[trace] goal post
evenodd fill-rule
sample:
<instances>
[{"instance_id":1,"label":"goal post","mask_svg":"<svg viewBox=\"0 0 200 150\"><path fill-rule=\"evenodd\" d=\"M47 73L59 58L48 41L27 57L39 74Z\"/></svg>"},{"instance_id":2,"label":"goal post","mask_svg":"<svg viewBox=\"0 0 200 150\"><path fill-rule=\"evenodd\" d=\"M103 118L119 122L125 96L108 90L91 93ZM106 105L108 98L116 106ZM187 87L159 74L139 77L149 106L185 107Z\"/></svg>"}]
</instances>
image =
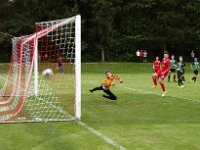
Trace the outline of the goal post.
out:
<instances>
[{"instance_id":1,"label":"goal post","mask_svg":"<svg viewBox=\"0 0 200 150\"><path fill-rule=\"evenodd\" d=\"M35 47L33 59L34 63L34 95L37 96L38 94L38 46L37 33L36 34L36 38L34 38L34 43Z\"/></svg>"},{"instance_id":2,"label":"goal post","mask_svg":"<svg viewBox=\"0 0 200 150\"><path fill-rule=\"evenodd\" d=\"M76 79L76 115L75 115L78 120L80 120L81 116L81 20L81 16L79 15L77 15L75 19L75 48L75 71ZM80 86L77 86L78 85L80 85Z\"/></svg>"},{"instance_id":3,"label":"goal post","mask_svg":"<svg viewBox=\"0 0 200 150\"><path fill-rule=\"evenodd\" d=\"M15 122L40 122L57 121L80 120L81 116L81 16L79 15L70 18L36 23L36 32L33 34L21 37L13 38L13 47L9 73L2 90L2 96L0 96L0 123ZM52 77L45 77L42 73L45 69L51 69L53 73Z\"/></svg>"}]
</instances>

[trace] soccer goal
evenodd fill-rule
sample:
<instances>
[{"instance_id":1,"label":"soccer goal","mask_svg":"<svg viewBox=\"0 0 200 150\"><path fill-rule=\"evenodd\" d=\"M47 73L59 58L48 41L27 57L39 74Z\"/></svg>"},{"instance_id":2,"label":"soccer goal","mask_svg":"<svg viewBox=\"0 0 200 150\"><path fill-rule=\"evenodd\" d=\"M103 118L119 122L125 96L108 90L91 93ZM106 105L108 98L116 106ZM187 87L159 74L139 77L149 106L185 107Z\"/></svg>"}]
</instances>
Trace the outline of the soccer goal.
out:
<instances>
[{"instance_id":1,"label":"soccer goal","mask_svg":"<svg viewBox=\"0 0 200 150\"><path fill-rule=\"evenodd\" d=\"M33 34L21 37L16 37L12 39L12 53L10 67L8 75L5 79L5 83L1 91L0 102L0 123L17 122L37 122L60 121L65 121L78 119L79 120L81 116L81 17L78 15L70 18L59 20L40 22L36 23L36 32ZM41 73L46 69L50 69L53 71L53 75L47 76Z\"/></svg>"}]
</instances>

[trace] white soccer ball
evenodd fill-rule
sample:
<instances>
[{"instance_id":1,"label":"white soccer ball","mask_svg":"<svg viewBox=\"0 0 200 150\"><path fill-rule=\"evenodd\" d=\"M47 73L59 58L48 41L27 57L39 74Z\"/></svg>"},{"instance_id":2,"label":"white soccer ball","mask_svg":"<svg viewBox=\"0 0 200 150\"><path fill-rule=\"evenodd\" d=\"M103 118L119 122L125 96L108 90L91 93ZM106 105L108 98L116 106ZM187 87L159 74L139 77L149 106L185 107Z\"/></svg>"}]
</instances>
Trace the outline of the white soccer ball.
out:
<instances>
[{"instance_id":1,"label":"white soccer ball","mask_svg":"<svg viewBox=\"0 0 200 150\"><path fill-rule=\"evenodd\" d=\"M49 69L45 69L42 73L43 76L48 77L52 76L53 74L53 73L52 69L48 68Z\"/></svg>"}]
</instances>

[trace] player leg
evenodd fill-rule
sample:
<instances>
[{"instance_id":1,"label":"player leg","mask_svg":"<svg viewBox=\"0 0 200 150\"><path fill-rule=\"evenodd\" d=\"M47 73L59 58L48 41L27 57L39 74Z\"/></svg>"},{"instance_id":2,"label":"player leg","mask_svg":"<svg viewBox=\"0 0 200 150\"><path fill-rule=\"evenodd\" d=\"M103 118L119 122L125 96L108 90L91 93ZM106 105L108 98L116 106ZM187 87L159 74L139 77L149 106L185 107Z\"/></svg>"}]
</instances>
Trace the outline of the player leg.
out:
<instances>
[{"instance_id":1,"label":"player leg","mask_svg":"<svg viewBox=\"0 0 200 150\"><path fill-rule=\"evenodd\" d=\"M178 85L180 88L183 84L182 80L182 76L181 72L178 71Z\"/></svg>"},{"instance_id":2,"label":"player leg","mask_svg":"<svg viewBox=\"0 0 200 150\"><path fill-rule=\"evenodd\" d=\"M107 90L102 90L108 95L103 95L103 97L111 100L117 100L117 98L109 89Z\"/></svg>"},{"instance_id":3,"label":"player leg","mask_svg":"<svg viewBox=\"0 0 200 150\"><path fill-rule=\"evenodd\" d=\"M159 83L164 93L166 91L164 83L162 79L159 79Z\"/></svg>"},{"instance_id":4,"label":"player leg","mask_svg":"<svg viewBox=\"0 0 200 150\"><path fill-rule=\"evenodd\" d=\"M58 72L61 73L61 68L62 67L58 66Z\"/></svg>"},{"instance_id":5,"label":"player leg","mask_svg":"<svg viewBox=\"0 0 200 150\"><path fill-rule=\"evenodd\" d=\"M195 82L195 76L192 77L194 78L190 79Z\"/></svg>"},{"instance_id":6,"label":"player leg","mask_svg":"<svg viewBox=\"0 0 200 150\"><path fill-rule=\"evenodd\" d=\"M155 73L152 75L153 84L154 82L153 88L156 88L157 85L158 75L159 74Z\"/></svg>"},{"instance_id":7,"label":"player leg","mask_svg":"<svg viewBox=\"0 0 200 150\"><path fill-rule=\"evenodd\" d=\"M174 82L176 82L176 70L174 70L173 74L174 74L173 78L174 76Z\"/></svg>"},{"instance_id":8,"label":"player leg","mask_svg":"<svg viewBox=\"0 0 200 150\"><path fill-rule=\"evenodd\" d=\"M64 71L63 66L61 66L61 73L65 72Z\"/></svg>"},{"instance_id":9,"label":"player leg","mask_svg":"<svg viewBox=\"0 0 200 150\"><path fill-rule=\"evenodd\" d=\"M182 81L186 82L185 81L185 76L183 74Z\"/></svg>"},{"instance_id":10,"label":"player leg","mask_svg":"<svg viewBox=\"0 0 200 150\"><path fill-rule=\"evenodd\" d=\"M178 70L177 72L178 84L178 88L180 85L180 79L179 81L180 75Z\"/></svg>"},{"instance_id":11,"label":"player leg","mask_svg":"<svg viewBox=\"0 0 200 150\"><path fill-rule=\"evenodd\" d=\"M198 74L198 70L196 73L196 79L197 81Z\"/></svg>"},{"instance_id":12,"label":"player leg","mask_svg":"<svg viewBox=\"0 0 200 150\"><path fill-rule=\"evenodd\" d=\"M194 75L191 80L193 81L195 79L195 75Z\"/></svg>"},{"instance_id":13,"label":"player leg","mask_svg":"<svg viewBox=\"0 0 200 150\"><path fill-rule=\"evenodd\" d=\"M182 81L186 82L185 81L185 73L183 71L182 77Z\"/></svg>"},{"instance_id":14,"label":"player leg","mask_svg":"<svg viewBox=\"0 0 200 150\"><path fill-rule=\"evenodd\" d=\"M195 77L194 82L196 82L198 73L198 71L195 71Z\"/></svg>"},{"instance_id":15,"label":"player leg","mask_svg":"<svg viewBox=\"0 0 200 150\"><path fill-rule=\"evenodd\" d=\"M195 83L196 82L197 74L198 76L198 71L194 71L194 75L192 79Z\"/></svg>"},{"instance_id":16,"label":"player leg","mask_svg":"<svg viewBox=\"0 0 200 150\"><path fill-rule=\"evenodd\" d=\"M183 79L184 75L185 74L181 73L181 78L180 76L181 84L182 86L180 87L184 87Z\"/></svg>"},{"instance_id":17,"label":"player leg","mask_svg":"<svg viewBox=\"0 0 200 150\"><path fill-rule=\"evenodd\" d=\"M159 83L163 91L163 94L161 95L162 97L166 95L167 91L166 89L163 81L164 79L167 75L164 75L162 74L159 79Z\"/></svg>"},{"instance_id":18,"label":"player leg","mask_svg":"<svg viewBox=\"0 0 200 150\"><path fill-rule=\"evenodd\" d=\"M102 86L98 87L96 87L90 90L88 90L92 93L97 90L103 90Z\"/></svg>"},{"instance_id":19,"label":"player leg","mask_svg":"<svg viewBox=\"0 0 200 150\"><path fill-rule=\"evenodd\" d=\"M180 88L181 84L181 75L179 71L178 70L177 76L178 74L178 85Z\"/></svg>"},{"instance_id":20,"label":"player leg","mask_svg":"<svg viewBox=\"0 0 200 150\"><path fill-rule=\"evenodd\" d=\"M183 69L182 81L186 82L185 81L185 70Z\"/></svg>"},{"instance_id":21,"label":"player leg","mask_svg":"<svg viewBox=\"0 0 200 150\"><path fill-rule=\"evenodd\" d=\"M168 82L170 82L171 73L171 69L168 76Z\"/></svg>"}]
</instances>

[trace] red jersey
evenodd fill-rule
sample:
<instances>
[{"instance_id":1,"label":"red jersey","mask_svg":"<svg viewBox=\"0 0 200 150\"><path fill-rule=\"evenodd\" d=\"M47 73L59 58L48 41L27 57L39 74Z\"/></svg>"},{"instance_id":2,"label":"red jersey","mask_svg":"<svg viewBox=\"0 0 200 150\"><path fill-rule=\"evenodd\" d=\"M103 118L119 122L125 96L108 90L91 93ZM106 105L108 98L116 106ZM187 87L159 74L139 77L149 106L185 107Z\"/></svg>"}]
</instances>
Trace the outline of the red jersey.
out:
<instances>
[{"instance_id":1,"label":"red jersey","mask_svg":"<svg viewBox=\"0 0 200 150\"><path fill-rule=\"evenodd\" d=\"M142 50L140 53L140 57L143 57L144 56L144 52Z\"/></svg>"},{"instance_id":2,"label":"red jersey","mask_svg":"<svg viewBox=\"0 0 200 150\"><path fill-rule=\"evenodd\" d=\"M155 73L156 72L160 70L160 68L161 62L159 60L155 60L153 64L154 68Z\"/></svg>"},{"instance_id":3,"label":"red jersey","mask_svg":"<svg viewBox=\"0 0 200 150\"><path fill-rule=\"evenodd\" d=\"M162 72L167 73L169 72L170 66L170 60L168 59L165 60L164 58L161 65L162 65Z\"/></svg>"}]
</instances>

